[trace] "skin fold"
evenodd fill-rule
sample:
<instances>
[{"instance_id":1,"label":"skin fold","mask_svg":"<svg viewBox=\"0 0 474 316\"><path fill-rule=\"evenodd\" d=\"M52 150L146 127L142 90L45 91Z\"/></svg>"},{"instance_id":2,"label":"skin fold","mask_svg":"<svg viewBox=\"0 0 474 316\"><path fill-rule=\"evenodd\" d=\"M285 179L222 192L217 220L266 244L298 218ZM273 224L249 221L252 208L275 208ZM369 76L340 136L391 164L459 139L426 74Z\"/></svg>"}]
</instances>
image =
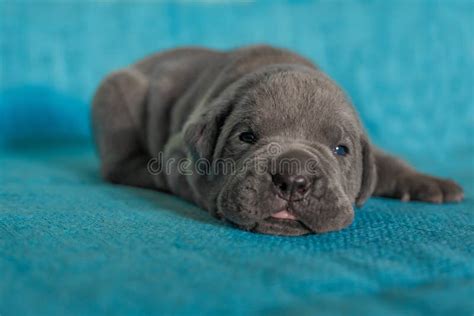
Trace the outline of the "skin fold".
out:
<instances>
[{"instance_id":1,"label":"skin fold","mask_svg":"<svg viewBox=\"0 0 474 316\"><path fill-rule=\"evenodd\" d=\"M104 178L113 183L154 189L175 194L198 205L216 217L224 219L245 230L280 235L298 235L339 230L351 224L354 217L354 205L361 206L372 195L401 199L405 201L417 200L436 203L457 202L463 200L463 189L454 182L419 173L402 161L373 147L351 103L342 90L327 76L308 60L292 52L268 46L252 46L228 51L219 51L202 48L181 48L152 55L126 68L113 72L102 81L93 100L92 115L94 134L101 160L101 171Z\"/></svg>"}]
</instances>

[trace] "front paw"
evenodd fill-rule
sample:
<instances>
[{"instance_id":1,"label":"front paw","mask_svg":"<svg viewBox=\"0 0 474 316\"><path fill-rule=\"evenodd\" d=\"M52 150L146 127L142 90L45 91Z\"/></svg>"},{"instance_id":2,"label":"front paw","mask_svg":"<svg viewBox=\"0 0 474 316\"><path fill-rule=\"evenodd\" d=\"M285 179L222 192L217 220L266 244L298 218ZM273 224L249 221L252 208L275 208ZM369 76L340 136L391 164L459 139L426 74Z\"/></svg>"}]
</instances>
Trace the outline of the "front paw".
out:
<instances>
[{"instance_id":1,"label":"front paw","mask_svg":"<svg viewBox=\"0 0 474 316\"><path fill-rule=\"evenodd\" d=\"M396 182L395 197L399 198L403 201L415 200L435 203L456 202L460 202L464 197L463 189L458 184L451 180L442 179L414 172L404 175L400 175Z\"/></svg>"}]
</instances>

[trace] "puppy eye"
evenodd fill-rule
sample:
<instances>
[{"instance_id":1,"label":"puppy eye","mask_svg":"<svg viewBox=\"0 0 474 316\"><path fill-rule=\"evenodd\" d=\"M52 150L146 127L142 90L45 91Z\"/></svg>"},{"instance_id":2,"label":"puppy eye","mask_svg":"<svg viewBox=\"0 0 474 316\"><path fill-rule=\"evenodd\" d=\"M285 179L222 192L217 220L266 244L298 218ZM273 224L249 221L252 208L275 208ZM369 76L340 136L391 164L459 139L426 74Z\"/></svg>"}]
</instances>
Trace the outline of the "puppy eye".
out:
<instances>
[{"instance_id":1,"label":"puppy eye","mask_svg":"<svg viewBox=\"0 0 474 316\"><path fill-rule=\"evenodd\" d=\"M256 136L253 132L249 131L245 132L244 132L239 135L239 139L243 142L247 143L252 144L256 143L257 139Z\"/></svg>"},{"instance_id":2,"label":"puppy eye","mask_svg":"<svg viewBox=\"0 0 474 316\"><path fill-rule=\"evenodd\" d=\"M342 145L337 145L333 150L334 154L338 155L339 156L347 156L345 155L349 154L349 150L346 146Z\"/></svg>"}]
</instances>

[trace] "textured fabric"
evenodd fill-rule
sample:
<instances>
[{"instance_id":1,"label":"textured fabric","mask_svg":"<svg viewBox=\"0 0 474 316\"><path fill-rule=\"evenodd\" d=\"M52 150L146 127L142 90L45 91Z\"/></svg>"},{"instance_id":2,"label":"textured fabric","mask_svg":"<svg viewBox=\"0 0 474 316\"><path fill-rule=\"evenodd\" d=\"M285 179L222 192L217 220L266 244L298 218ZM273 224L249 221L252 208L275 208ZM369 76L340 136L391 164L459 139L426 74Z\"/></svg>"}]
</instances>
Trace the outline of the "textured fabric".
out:
<instances>
[{"instance_id":1,"label":"textured fabric","mask_svg":"<svg viewBox=\"0 0 474 316\"><path fill-rule=\"evenodd\" d=\"M474 147L474 4L470 1L264 2L173 2L18 1L0 0L0 315L125 314L334 314L443 314L472 315L474 311ZM205 212L177 198L152 191L109 185L98 178L98 161L90 143L88 104L96 86L104 74L158 49L190 44L224 48L256 42L264 42L293 49L312 59L344 87L351 96L374 142L404 157L422 171L456 179L466 190L466 201L460 204L434 205L373 198L357 212L354 224L341 232L301 237L274 237L243 232L210 218Z\"/></svg>"},{"instance_id":2,"label":"textured fabric","mask_svg":"<svg viewBox=\"0 0 474 316\"><path fill-rule=\"evenodd\" d=\"M196 207L171 196L151 191L108 185L97 177L97 161L92 151L85 146L48 149L25 149L6 152L1 156L2 186L0 193L0 310L3 315L37 314L154 313L255 313L274 314L332 312L384 315L386 311L434 314L448 312L458 315L471 315L474 309L471 299L474 293L472 190L468 201L457 205L436 206L422 203L406 204L392 200L373 199L357 213L354 225L340 232L302 237L274 237L243 232L218 222Z\"/></svg>"}]
</instances>

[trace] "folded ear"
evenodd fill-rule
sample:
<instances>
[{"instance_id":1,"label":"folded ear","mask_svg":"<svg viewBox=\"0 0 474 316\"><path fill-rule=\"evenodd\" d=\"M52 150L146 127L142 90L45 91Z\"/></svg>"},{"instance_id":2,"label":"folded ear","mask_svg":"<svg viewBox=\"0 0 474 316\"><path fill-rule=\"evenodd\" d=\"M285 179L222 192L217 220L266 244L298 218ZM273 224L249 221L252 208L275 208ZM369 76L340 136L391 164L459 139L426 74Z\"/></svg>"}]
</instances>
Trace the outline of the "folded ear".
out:
<instances>
[{"instance_id":1,"label":"folded ear","mask_svg":"<svg viewBox=\"0 0 474 316\"><path fill-rule=\"evenodd\" d=\"M211 161L213 156L219 135L227 117L230 113L232 107L226 102L214 102L214 103L193 117L185 124L183 137L185 143L193 158L204 158Z\"/></svg>"},{"instance_id":2,"label":"folded ear","mask_svg":"<svg viewBox=\"0 0 474 316\"><path fill-rule=\"evenodd\" d=\"M361 137L362 159L362 177L360 189L358 195L356 199L356 206L361 207L372 194L374 190L376 183L376 178L377 178L375 161L374 154L371 145L365 135Z\"/></svg>"}]
</instances>

